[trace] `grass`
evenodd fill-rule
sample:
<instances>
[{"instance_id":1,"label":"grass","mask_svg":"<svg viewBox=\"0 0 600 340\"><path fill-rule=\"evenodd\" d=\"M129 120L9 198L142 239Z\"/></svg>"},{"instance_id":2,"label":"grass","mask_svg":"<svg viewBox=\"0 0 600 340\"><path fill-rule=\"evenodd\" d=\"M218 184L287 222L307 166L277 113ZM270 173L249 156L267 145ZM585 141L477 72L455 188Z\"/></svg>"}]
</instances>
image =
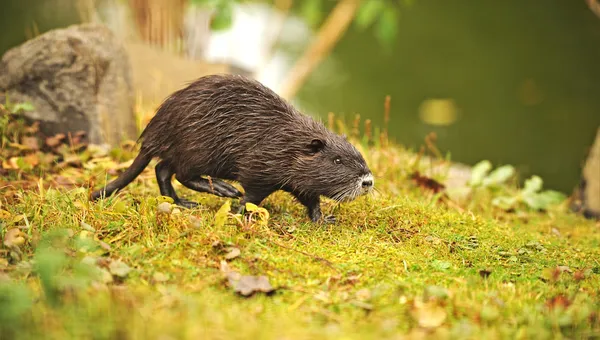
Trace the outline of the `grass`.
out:
<instances>
[{"instance_id":1,"label":"grass","mask_svg":"<svg viewBox=\"0 0 600 340\"><path fill-rule=\"evenodd\" d=\"M108 157L87 157L82 165L52 170L42 177L20 170L5 172L2 178L1 232L5 245L0 255L0 339L339 339L424 338L587 338L600 338L600 243L599 224L567 212L566 203L543 212L525 210L509 213L491 207L492 192L469 197L463 202L449 205L408 180L416 154L391 143L369 145L370 131L362 141L355 139L377 177L378 194L337 206L328 200L323 203L324 213L335 213L339 222L334 225L310 224L302 207L285 193L275 193L262 204L271 216L266 224L255 219L239 221L231 214L220 224L217 211L228 200L186 190L175 182L178 192L203 204L195 210L157 208L161 201L151 165L137 180L116 196L94 203L87 201L89 178L95 178L97 187L104 181L106 171L132 157L130 151L116 150ZM228 284L222 269L223 262L243 275L265 275L276 290L272 293L242 297ZM240 249L239 256L227 260L232 248ZM16 228L23 233L22 240L10 232ZM63 186L66 178L71 186Z\"/></svg>"}]
</instances>

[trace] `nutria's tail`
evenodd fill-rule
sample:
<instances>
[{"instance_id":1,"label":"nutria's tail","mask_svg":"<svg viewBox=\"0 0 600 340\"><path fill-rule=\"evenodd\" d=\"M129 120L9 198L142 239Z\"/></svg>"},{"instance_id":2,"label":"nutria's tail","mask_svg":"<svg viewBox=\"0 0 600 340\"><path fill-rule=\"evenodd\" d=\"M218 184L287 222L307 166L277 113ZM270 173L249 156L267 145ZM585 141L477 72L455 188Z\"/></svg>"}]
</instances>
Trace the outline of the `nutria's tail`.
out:
<instances>
[{"instance_id":1,"label":"nutria's tail","mask_svg":"<svg viewBox=\"0 0 600 340\"><path fill-rule=\"evenodd\" d=\"M152 156L149 156L142 152L140 152L135 159L131 166L124 171L118 178L108 184L103 188L96 191L91 194L90 200L95 200L101 197L106 197L110 196L115 192L125 187L139 175L146 167L150 162L152 160Z\"/></svg>"}]
</instances>

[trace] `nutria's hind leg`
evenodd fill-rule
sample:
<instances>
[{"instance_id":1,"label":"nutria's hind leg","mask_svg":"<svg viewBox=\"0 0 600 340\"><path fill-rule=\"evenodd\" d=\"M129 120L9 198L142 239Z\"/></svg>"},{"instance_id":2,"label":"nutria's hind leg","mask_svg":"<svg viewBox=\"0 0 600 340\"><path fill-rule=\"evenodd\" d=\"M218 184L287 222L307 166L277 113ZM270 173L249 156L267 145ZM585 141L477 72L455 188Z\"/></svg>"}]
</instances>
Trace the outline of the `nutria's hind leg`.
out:
<instances>
[{"instance_id":1,"label":"nutria's hind leg","mask_svg":"<svg viewBox=\"0 0 600 340\"><path fill-rule=\"evenodd\" d=\"M191 179L181 179L176 176L177 180L182 184L188 188L194 190L198 192L204 192L213 194L222 197L237 198L242 196L242 193L233 186L228 183L218 179L213 179L210 181L207 179L200 177L195 178Z\"/></svg>"},{"instance_id":2,"label":"nutria's hind leg","mask_svg":"<svg viewBox=\"0 0 600 340\"><path fill-rule=\"evenodd\" d=\"M179 198L174 189L171 182L172 177L173 173L168 162L164 161L160 161L155 168L156 176L159 188L161 195L171 197L174 201L175 204L186 208L191 208L196 207L198 203Z\"/></svg>"}]
</instances>

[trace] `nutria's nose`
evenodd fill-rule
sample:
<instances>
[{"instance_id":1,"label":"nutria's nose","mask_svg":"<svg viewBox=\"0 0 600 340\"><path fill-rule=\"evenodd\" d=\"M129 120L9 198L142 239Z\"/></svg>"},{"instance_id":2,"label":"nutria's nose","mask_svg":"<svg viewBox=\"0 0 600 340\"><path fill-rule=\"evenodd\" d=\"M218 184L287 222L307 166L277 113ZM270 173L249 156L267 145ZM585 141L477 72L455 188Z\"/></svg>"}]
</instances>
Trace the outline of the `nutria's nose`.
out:
<instances>
[{"instance_id":1,"label":"nutria's nose","mask_svg":"<svg viewBox=\"0 0 600 340\"><path fill-rule=\"evenodd\" d=\"M362 181L362 187L364 188L368 188L372 186L373 185L373 181L371 179L367 179Z\"/></svg>"}]
</instances>

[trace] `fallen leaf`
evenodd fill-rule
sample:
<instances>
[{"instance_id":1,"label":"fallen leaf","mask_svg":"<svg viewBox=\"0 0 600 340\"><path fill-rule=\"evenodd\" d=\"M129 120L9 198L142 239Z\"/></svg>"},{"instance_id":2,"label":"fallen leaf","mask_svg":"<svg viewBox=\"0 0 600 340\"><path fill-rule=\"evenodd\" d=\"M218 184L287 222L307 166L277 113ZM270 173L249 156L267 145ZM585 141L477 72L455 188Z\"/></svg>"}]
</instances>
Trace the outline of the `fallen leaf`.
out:
<instances>
[{"instance_id":1,"label":"fallen leaf","mask_svg":"<svg viewBox=\"0 0 600 340\"><path fill-rule=\"evenodd\" d=\"M22 151L29 150L29 147L26 146L18 143L12 143L12 142L8 144L9 147L17 150Z\"/></svg>"},{"instance_id":2,"label":"fallen leaf","mask_svg":"<svg viewBox=\"0 0 600 340\"><path fill-rule=\"evenodd\" d=\"M436 269L441 271L445 271L447 269L451 267L451 263L450 263L446 261L434 260L431 265Z\"/></svg>"},{"instance_id":3,"label":"fallen leaf","mask_svg":"<svg viewBox=\"0 0 600 340\"><path fill-rule=\"evenodd\" d=\"M21 230L17 228L13 228L13 229L8 230L5 235L4 241L4 245L9 248L18 247L24 244L26 235Z\"/></svg>"},{"instance_id":4,"label":"fallen leaf","mask_svg":"<svg viewBox=\"0 0 600 340\"><path fill-rule=\"evenodd\" d=\"M81 228L90 232L94 233L96 231L92 226L87 223L83 222L80 222L80 224Z\"/></svg>"},{"instance_id":5,"label":"fallen leaf","mask_svg":"<svg viewBox=\"0 0 600 340\"><path fill-rule=\"evenodd\" d=\"M29 154L23 157L23 160L32 167L33 167L37 166L40 162L38 155L34 153L30 154Z\"/></svg>"},{"instance_id":6,"label":"fallen leaf","mask_svg":"<svg viewBox=\"0 0 600 340\"><path fill-rule=\"evenodd\" d=\"M34 134L38 132L39 130L40 122L38 121L34 121L32 125L24 127L24 131L29 134Z\"/></svg>"},{"instance_id":7,"label":"fallen leaf","mask_svg":"<svg viewBox=\"0 0 600 340\"><path fill-rule=\"evenodd\" d=\"M104 242L99 240L98 243L100 246L102 248L107 251L111 251L111 246L108 244Z\"/></svg>"},{"instance_id":8,"label":"fallen leaf","mask_svg":"<svg viewBox=\"0 0 600 340\"><path fill-rule=\"evenodd\" d=\"M446 319L447 315L445 309L440 306L434 301L425 302L425 303L416 300L413 305L410 312L412 316L419 325L420 327L427 328L434 328L438 327L442 325Z\"/></svg>"},{"instance_id":9,"label":"fallen leaf","mask_svg":"<svg viewBox=\"0 0 600 340\"><path fill-rule=\"evenodd\" d=\"M234 282L233 285L234 291L244 296L249 296L257 292L271 293L274 289L266 276L246 276L241 277L238 281Z\"/></svg>"},{"instance_id":10,"label":"fallen leaf","mask_svg":"<svg viewBox=\"0 0 600 340\"><path fill-rule=\"evenodd\" d=\"M230 287L232 287L235 292L243 296L247 297L259 292L268 293L275 291L266 276L254 276L242 275L235 271L230 269L226 261L222 260L220 263L220 269L227 280Z\"/></svg>"},{"instance_id":11,"label":"fallen leaf","mask_svg":"<svg viewBox=\"0 0 600 340\"><path fill-rule=\"evenodd\" d=\"M72 187L76 185L76 182L71 178L66 177L64 176L58 175L53 178L54 183L55 183L59 186L68 187Z\"/></svg>"},{"instance_id":12,"label":"fallen leaf","mask_svg":"<svg viewBox=\"0 0 600 340\"><path fill-rule=\"evenodd\" d=\"M572 273L572 269L571 271L570 267L566 266L558 266L557 269L558 270L561 272L565 272Z\"/></svg>"},{"instance_id":13,"label":"fallen leaf","mask_svg":"<svg viewBox=\"0 0 600 340\"><path fill-rule=\"evenodd\" d=\"M57 146L64 140L66 136L64 134L60 133L61 134L56 134L55 136L49 137L46 138L46 145L52 148L56 147Z\"/></svg>"},{"instance_id":14,"label":"fallen leaf","mask_svg":"<svg viewBox=\"0 0 600 340\"><path fill-rule=\"evenodd\" d=\"M109 270L112 275L123 278L126 277L131 270L132 269L123 262L118 260L114 261L112 261L109 266Z\"/></svg>"},{"instance_id":15,"label":"fallen leaf","mask_svg":"<svg viewBox=\"0 0 600 340\"><path fill-rule=\"evenodd\" d=\"M423 189L429 190L435 193L439 193L445 189L444 185L432 178L427 177L421 175L417 170L410 175L410 179L418 186Z\"/></svg>"},{"instance_id":16,"label":"fallen leaf","mask_svg":"<svg viewBox=\"0 0 600 340\"><path fill-rule=\"evenodd\" d=\"M223 204L215 214L214 217L214 223L217 228L219 228L223 227L227 219L229 211L230 211L231 204L229 200Z\"/></svg>"},{"instance_id":17,"label":"fallen leaf","mask_svg":"<svg viewBox=\"0 0 600 340\"><path fill-rule=\"evenodd\" d=\"M227 260L230 260L235 258L239 256L241 253L241 252L238 248L232 247L233 248L229 248L229 252L223 257Z\"/></svg>"},{"instance_id":18,"label":"fallen leaf","mask_svg":"<svg viewBox=\"0 0 600 340\"><path fill-rule=\"evenodd\" d=\"M587 275L586 271L582 270L577 270L573 275L574 280L576 281L580 281L586 278Z\"/></svg>"},{"instance_id":19,"label":"fallen leaf","mask_svg":"<svg viewBox=\"0 0 600 340\"><path fill-rule=\"evenodd\" d=\"M104 268L100 268L101 277L101 281L106 284L110 283L114 281L113 276L109 271Z\"/></svg>"},{"instance_id":20,"label":"fallen leaf","mask_svg":"<svg viewBox=\"0 0 600 340\"><path fill-rule=\"evenodd\" d=\"M12 216L10 212L6 211L7 210L0 209L0 219L7 219L11 217Z\"/></svg>"},{"instance_id":21,"label":"fallen leaf","mask_svg":"<svg viewBox=\"0 0 600 340\"><path fill-rule=\"evenodd\" d=\"M269 217L269 213L265 208L261 207L258 206L252 203L249 202L245 204L245 208L247 212L253 213L257 213L261 218L263 223L267 223L265 222L268 221Z\"/></svg>"},{"instance_id":22,"label":"fallen leaf","mask_svg":"<svg viewBox=\"0 0 600 340\"><path fill-rule=\"evenodd\" d=\"M157 209L159 213L169 214L172 210L172 206L171 203L167 202L163 202L159 204L158 203Z\"/></svg>"},{"instance_id":23,"label":"fallen leaf","mask_svg":"<svg viewBox=\"0 0 600 340\"><path fill-rule=\"evenodd\" d=\"M155 272L153 275L153 280L160 283L168 281L168 276L160 272Z\"/></svg>"},{"instance_id":24,"label":"fallen leaf","mask_svg":"<svg viewBox=\"0 0 600 340\"><path fill-rule=\"evenodd\" d=\"M39 145L37 137L25 136L21 138L21 143L29 149L31 150L35 150L35 151L39 150Z\"/></svg>"},{"instance_id":25,"label":"fallen leaf","mask_svg":"<svg viewBox=\"0 0 600 340\"><path fill-rule=\"evenodd\" d=\"M371 299L371 293L369 289L365 288L361 289L356 292L356 298L360 301L367 301Z\"/></svg>"},{"instance_id":26,"label":"fallen leaf","mask_svg":"<svg viewBox=\"0 0 600 340\"><path fill-rule=\"evenodd\" d=\"M555 296L546 301L546 306L550 309L561 308L565 309L571 305L571 301L565 296L561 294L556 296Z\"/></svg>"},{"instance_id":27,"label":"fallen leaf","mask_svg":"<svg viewBox=\"0 0 600 340\"><path fill-rule=\"evenodd\" d=\"M200 228L201 226L201 219L195 216L190 215L188 218L190 223L193 228Z\"/></svg>"}]
</instances>

